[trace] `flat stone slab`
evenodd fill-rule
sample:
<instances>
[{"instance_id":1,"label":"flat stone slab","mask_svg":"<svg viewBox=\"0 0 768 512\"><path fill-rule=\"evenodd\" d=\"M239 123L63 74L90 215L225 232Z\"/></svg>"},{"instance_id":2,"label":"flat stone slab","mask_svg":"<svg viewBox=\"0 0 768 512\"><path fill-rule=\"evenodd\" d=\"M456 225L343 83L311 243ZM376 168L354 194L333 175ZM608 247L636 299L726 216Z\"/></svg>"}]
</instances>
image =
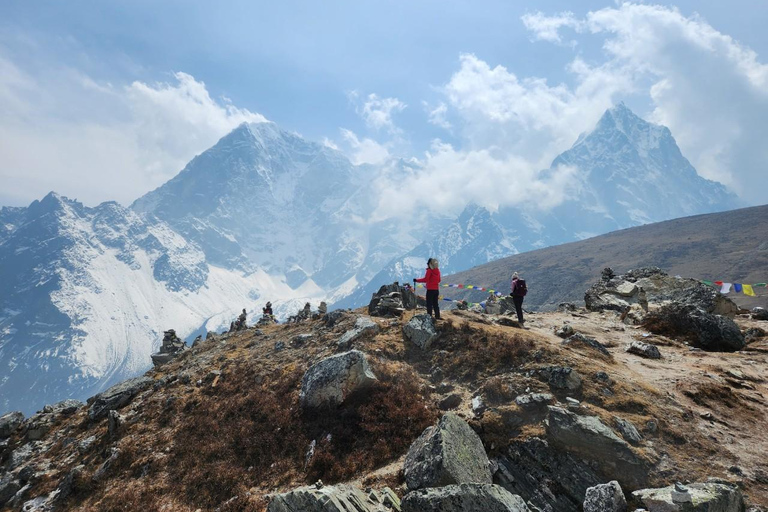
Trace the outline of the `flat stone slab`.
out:
<instances>
[{"instance_id":1,"label":"flat stone slab","mask_svg":"<svg viewBox=\"0 0 768 512\"><path fill-rule=\"evenodd\" d=\"M402 512L468 512L472 511L493 512L531 512L520 496L512 494L499 485L489 484L460 484L437 488L421 489L413 491L406 495L402 502Z\"/></svg>"}]
</instances>

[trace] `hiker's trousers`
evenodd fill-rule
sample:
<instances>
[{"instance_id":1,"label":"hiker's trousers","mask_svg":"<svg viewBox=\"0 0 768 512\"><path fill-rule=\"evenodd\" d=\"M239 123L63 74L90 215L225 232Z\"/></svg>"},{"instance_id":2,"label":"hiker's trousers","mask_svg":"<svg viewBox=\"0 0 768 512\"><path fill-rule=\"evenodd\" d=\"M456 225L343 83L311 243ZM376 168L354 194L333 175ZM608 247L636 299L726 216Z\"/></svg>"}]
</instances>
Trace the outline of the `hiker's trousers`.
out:
<instances>
[{"instance_id":1,"label":"hiker's trousers","mask_svg":"<svg viewBox=\"0 0 768 512\"><path fill-rule=\"evenodd\" d=\"M439 300L439 290L426 290L426 302L427 314L432 315L434 309L434 316L436 319L440 319L440 312L438 300Z\"/></svg>"}]
</instances>

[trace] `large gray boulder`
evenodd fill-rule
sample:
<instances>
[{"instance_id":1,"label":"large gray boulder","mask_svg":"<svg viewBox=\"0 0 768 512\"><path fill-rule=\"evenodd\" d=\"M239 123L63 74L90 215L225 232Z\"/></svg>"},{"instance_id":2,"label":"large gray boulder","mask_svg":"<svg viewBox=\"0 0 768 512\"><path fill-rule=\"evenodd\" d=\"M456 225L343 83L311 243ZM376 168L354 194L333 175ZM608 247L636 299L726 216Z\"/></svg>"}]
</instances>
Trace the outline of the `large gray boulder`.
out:
<instances>
[{"instance_id":1,"label":"large gray boulder","mask_svg":"<svg viewBox=\"0 0 768 512\"><path fill-rule=\"evenodd\" d=\"M353 342L361 338L367 334L374 334L378 333L380 329L378 325L368 317L358 317L353 328L342 335L337 344L339 348L346 350L350 348Z\"/></svg>"},{"instance_id":2,"label":"large gray boulder","mask_svg":"<svg viewBox=\"0 0 768 512\"><path fill-rule=\"evenodd\" d=\"M618 482L614 480L606 484L601 484L587 489L585 499L583 506L584 512L627 512L628 506L622 490Z\"/></svg>"},{"instance_id":3,"label":"large gray boulder","mask_svg":"<svg viewBox=\"0 0 768 512\"><path fill-rule=\"evenodd\" d=\"M494 475L494 482L502 486L510 492L524 497L531 506L544 512L580 512L587 489L604 481L582 457L572 455L567 452L551 447L547 441L539 438L530 438L522 441L512 441L504 453L495 459L498 470Z\"/></svg>"},{"instance_id":4,"label":"large gray boulder","mask_svg":"<svg viewBox=\"0 0 768 512\"><path fill-rule=\"evenodd\" d=\"M695 305L674 303L663 306L659 309L648 314L643 321L643 326L651 332L677 338L687 339L695 346L707 351L728 352L741 350L746 344L744 336L734 321L728 317L710 313Z\"/></svg>"},{"instance_id":5,"label":"large gray boulder","mask_svg":"<svg viewBox=\"0 0 768 512\"><path fill-rule=\"evenodd\" d=\"M305 408L313 408L330 406L340 404L352 394L369 386L377 379L368 364L365 354L357 350L352 350L347 352L331 356L311 366L305 373L302 379L300 394L300 405Z\"/></svg>"},{"instance_id":6,"label":"large gray boulder","mask_svg":"<svg viewBox=\"0 0 768 512\"><path fill-rule=\"evenodd\" d=\"M395 493L387 487L381 492L371 491L367 494L358 488L347 485L324 486L319 483L317 485L302 487L283 494L276 495L269 504L267 512L383 512L400 511L400 501Z\"/></svg>"},{"instance_id":7,"label":"large gray boulder","mask_svg":"<svg viewBox=\"0 0 768 512\"><path fill-rule=\"evenodd\" d=\"M15 496L15 495L21 488L20 482L10 474L8 472L0 478L0 506L4 505Z\"/></svg>"},{"instance_id":8,"label":"large gray boulder","mask_svg":"<svg viewBox=\"0 0 768 512\"><path fill-rule=\"evenodd\" d=\"M499 485L489 484L466 484L452 485L438 488L420 489L411 492L404 497L402 503L402 512L526 512L530 512L524 501L520 496L512 494Z\"/></svg>"},{"instance_id":9,"label":"large gray boulder","mask_svg":"<svg viewBox=\"0 0 768 512\"><path fill-rule=\"evenodd\" d=\"M631 494L646 507L649 512L676 512L680 511L693 512L742 512L744 508L743 496L738 487L716 483L696 483L684 486L677 490L675 485L663 488L638 490Z\"/></svg>"},{"instance_id":10,"label":"large gray boulder","mask_svg":"<svg viewBox=\"0 0 768 512\"><path fill-rule=\"evenodd\" d=\"M657 346L637 340L633 340L627 348L626 352L641 356L642 357L653 359L661 359L661 354Z\"/></svg>"},{"instance_id":11,"label":"large gray boulder","mask_svg":"<svg viewBox=\"0 0 768 512\"><path fill-rule=\"evenodd\" d=\"M410 447L404 465L404 474L407 486L410 490L466 483L483 483L490 484L492 481L489 462L481 440L466 422L454 413L446 413L435 426L428 427Z\"/></svg>"},{"instance_id":12,"label":"large gray boulder","mask_svg":"<svg viewBox=\"0 0 768 512\"><path fill-rule=\"evenodd\" d=\"M115 410L125 406L139 393L150 386L154 383L153 379L142 376L124 381L89 399L90 407L88 411L88 417L91 421L95 421L108 415L109 410Z\"/></svg>"},{"instance_id":13,"label":"large gray boulder","mask_svg":"<svg viewBox=\"0 0 768 512\"><path fill-rule=\"evenodd\" d=\"M623 485L636 488L643 485L647 478L646 465L633 451L627 442L620 438L596 416L580 416L562 408L550 405L546 431L548 438L553 445L599 464L602 471L609 474L616 474Z\"/></svg>"},{"instance_id":14,"label":"large gray boulder","mask_svg":"<svg viewBox=\"0 0 768 512\"><path fill-rule=\"evenodd\" d=\"M8 438L24 421L24 414L18 411L13 411L0 416L0 439Z\"/></svg>"},{"instance_id":15,"label":"large gray boulder","mask_svg":"<svg viewBox=\"0 0 768 512\"><path fill-rule=\"evenodd\" d=\"M626 274L617 276L605 271L600 282L594 284L585 294L585 306L590 311L612 310L622 312L627 311L635 303L645 309L648 305L674 303L693 305L709 313L732 316L738 313L739 308L734 302L721 294L717 289L692 279L673 277L656 267L648 267L628 271Z\"/></svg>"},{"instance_id":16,"label":"large gray boulder","mask_svg":"<svg viewBox=\"0 0 768 512\"><path fill-rule=\"evenodd\" d=\"M44 406L43 411L44 413L56 415L70 415L76 412L81 407L85 405L85 404L75 399L65 399L65 400L52 404Z\"/></svg>"},{"instance_id":17,"label":"large gray boulder","mask_svg":"<svg viewBox=\"0 0 768 512\"><path fill-rule=\"evenodd\" d=\"M403 333L406 339L407 339L422 350L428 350L433 340L438 337L434 322L431 316L427 314L414 315L403 327Z\"/></svg>"}]
</instances>

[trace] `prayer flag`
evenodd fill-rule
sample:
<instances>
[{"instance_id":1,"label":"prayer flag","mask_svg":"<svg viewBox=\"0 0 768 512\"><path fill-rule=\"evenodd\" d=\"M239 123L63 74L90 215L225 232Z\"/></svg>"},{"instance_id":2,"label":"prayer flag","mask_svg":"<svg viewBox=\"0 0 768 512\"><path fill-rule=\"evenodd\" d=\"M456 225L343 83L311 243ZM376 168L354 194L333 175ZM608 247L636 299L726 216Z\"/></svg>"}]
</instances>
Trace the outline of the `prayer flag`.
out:
<instances>
[{"instance_id":1,"label":"prayer flag","mask_svg":"<svg viewBox=\"0 0 768 512\"><path fill-rule=\"evenodd\" d=\"M713 285L713 282L712 281L704 280L701 282L706 285L711 286Z\"/></svg>"},{"instance_id":2,"label":"prayer flag","mask_svg":"<svg viewBox=\"0 0 768 512\"><path fill-rule=\"evenodd\" d=\"M735 283L733 284L734 290L735 292L740 293L742 292L742 285L739 283Z\"/></svg>"},{"instance_id":3,"label":"prayer flag","mask_svg":"<svg viewBox=\"0 0 768 512\"><path fill-rule=\"evenodd\" d=\"M767 285L767 283L757 283L752 286L754 287L766 287Z\"/></svg>"},{"instance_id":4,"label":"prayer flag","mask_svg":"<svg viewBox=\"0 0 768 512\"><path fill-rule=\"evenodd\" d=\"M732 283L722 283L722 286L720 292L723 294L728 294L731 290Z\"/></svg>"},{"instance_id":5,"label":"prayer flag","mask_svg":"<svg viewBox=\"0 0 768 512\"><path fill-rule=\"evenodd\" d=\"M714 283L719 286L722 286L724 283L721 281L715 281Z\"/></svg>"},{"instance_id":6,"label":"prayer flag","mask_svg":"<svg viewBox=\"0 0 768 512\"><path fill-rule=\"evenodd\" d=\"M745 295L752 296L756 296L751 285L745 284L743 286L743 292Z\"/></svg>"}]
</instances>

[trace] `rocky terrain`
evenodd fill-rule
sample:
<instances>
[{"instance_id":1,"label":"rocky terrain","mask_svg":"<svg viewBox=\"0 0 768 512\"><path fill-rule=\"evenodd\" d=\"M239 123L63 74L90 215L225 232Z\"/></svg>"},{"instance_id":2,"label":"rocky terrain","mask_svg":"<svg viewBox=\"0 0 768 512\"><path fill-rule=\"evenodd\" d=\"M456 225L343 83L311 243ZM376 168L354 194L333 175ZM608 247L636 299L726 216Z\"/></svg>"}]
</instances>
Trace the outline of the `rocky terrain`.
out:
<instances>
[{"instance_id":1,"label":"rocky terrain","mask_svg":"<svg viewBox=\"0 0 768 512\"><path fill-rule=\"evenodd\" d=\"M655 269L640 269L620 276L607 271L586 293L586 308L564 303L558 311L528 314L523 329L502 299L496 315L474 308L446 311L436 324L412 305L412 296L399 287L386 287L370 309L316 313L297 323L263 325L227 334L211 334L143 376L119 384L83 403L72 401L51 405L28 419L13 413L0 417L0 501L4 510L331 511L614 511L629 510L762 511L768 504L767 417L768 319L764 310L745 311L696 281L671 277ZM676 322L682 310L689 321Z\"/></svg>"}]
</instances>

